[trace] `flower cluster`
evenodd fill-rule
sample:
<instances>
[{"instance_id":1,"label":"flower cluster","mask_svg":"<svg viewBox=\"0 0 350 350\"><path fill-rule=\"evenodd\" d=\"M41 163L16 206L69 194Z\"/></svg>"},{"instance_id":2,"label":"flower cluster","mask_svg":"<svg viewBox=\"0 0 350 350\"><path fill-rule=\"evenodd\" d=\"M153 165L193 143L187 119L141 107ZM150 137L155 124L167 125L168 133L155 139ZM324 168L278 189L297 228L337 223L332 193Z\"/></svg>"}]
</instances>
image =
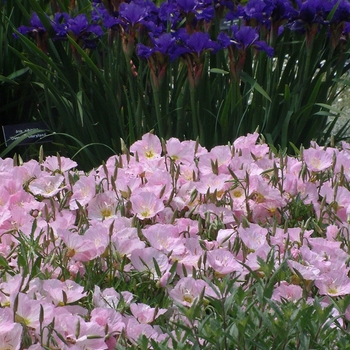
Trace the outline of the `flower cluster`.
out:
<instances>
[{"instance_id":1,"label":"flower cluster","mask_svg":"<svg viewBox=\"0 0 350 350\"><path fill-rule=\"evenodd\" d=\"M332 300L350 294L350 283L348 261L350 198L350 144L343 143L341 148L322 148L314 143L310 149L302 149L298 157L273 153L254 133L237 139L232 146L217 146L209 151L193 141L183 141L173 138L163 142L154 134L146 134L121 155L112 157L103 165L88 173L76 170L77 164L68 158L51 156L40 162L32 160L15 167L12 159L0 159L0 177L3 185L0 190L0 258L2 269L0 280L0 342L12 349L67 348L80 349L114 349L119 341L135 345L142 335L156 342L167 342L172 333L157 321L167 314L168 325L177 320L189 322L181 311L199 302L207 303L224 298L217 284L227 275L245 290L250 288L252 275L269 278L261 262L273 261L272 271L283 270L273 289L272 299L275 303L296 302L303 298L307 304L321 296L323 307L333 307L332 315L340 315ZM139 291L145 282L152 293L161 293L164 307L146 303ZM344 325L350 321L350 307L336 325Z\"/></svg>"},{"instance_id":2,"label":"flower cluster","mask_svg":"<svg viewBox=\"0 0 350 350\"><path fill-rule=\"evenodd\" d=\"M220 48L235 48L243 54L250 46L266 52L270 57L274 54L272 46L275 42L279 33L288 28L294 31L305 32L309 45L321 27L327 27L331 36L334 47L338 45L342 37L348 30L348 24L350 20L350 4L345 0L337 1L308 0L303 2L279 1L251 0L244 6L233 7L232 3L224 1L174 1L170 0L162 3L158 8L152 1L130 1L106 8L103 2L93 0L90 15L80 14L73 16L58 12L54 14L52 19L48 18L54 32L54 39L63 39L69 34L84 47L89 48L96 47L97 41L108 29L119 33L123 40L125 53L130 57L138 41L137 52L140 58L148 59L158 53L165 55L171 60L191 54L198 55L209 50L214 52ZM35 37L39 46L39 40L47 31L36 13L32 13L31 26L22 26L17 30L22 34L29 34ZM214 24L215 17L235 23L219 33L216 29L216 37L210 37L208 32L213 36L211 28ZM217 40L221 45L211 40ZM242 66L242 61L237 64Z\"/></svg>"}]
</instances>

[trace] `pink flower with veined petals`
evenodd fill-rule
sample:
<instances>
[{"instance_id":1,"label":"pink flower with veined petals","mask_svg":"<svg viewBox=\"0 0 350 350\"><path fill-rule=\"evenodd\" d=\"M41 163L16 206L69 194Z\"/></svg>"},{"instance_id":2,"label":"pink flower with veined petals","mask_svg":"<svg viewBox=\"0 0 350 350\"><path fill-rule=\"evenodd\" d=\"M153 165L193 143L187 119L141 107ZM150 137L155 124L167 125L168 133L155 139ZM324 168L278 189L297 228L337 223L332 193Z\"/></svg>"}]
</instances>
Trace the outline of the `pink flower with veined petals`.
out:
<instances>
[{"instance_id":1,"label":"pink flower with veined petals","mask_svg":"<svg viewBox=\"0 0 350 350\"><path fill-rule=\"evenodd\" d=\"M64 305L72 303L85 297L88 293L84 292L84 287L71 280L67 280L63 282L56 279L51 279L43 281L43 289L49 296L52 300L55 305Z\"/></svg>"},{"instance_id":2,"label":"pink flower with veined petals","mask_svg":"<svg viewBox=\"0 0 350 350\"><path fill-rule=\"evenodd\" d=\"M229 173L227 169L228 165L232 158L232 154L230 146L226 145L224 146L217 146L211 149L211 151L207 153L200 156L199 158L198 167L201 175L213 174L213 164L217 165L218 174L226 173L227 174Z\"/></svg>"},{"instance_id":3,"label":"pink flower with veined petals","mask_svg":"<svg viewBox=\"0 0 350 350\"><path fill-rule=\"evenodd\" d=\"M34 329L39 330L41 322L40 317L40 310L43 310L44 319L42 325L48 325L53 320L54 314L54 305L45 301L31 299L28 295L20 292L16 295L11 295L11 305L16 305L15 301L17 298L17 307L15 317L16 322L22 323L28 327Z\"/></svg>"},{"instance_id":4,"label":"pink flower with veined petals","mask_svg":"<svg viewBox=\"0 0 350 350\"><path fill-rule=\"evenodd\" d=\"M302 264L292 260L288 260L288 265L292 271L297 270L300 275L306 280L314 280L318 277L320 273L319 269L312 265L302 265Z\"/></svg>"},{"instance_id":5,"label":"pink flower with veined petals","mask_svg":"<svg viewBox=\"0 0 350 350\"><path fill-rule=\"evenodd\" d=\"M162 148L161 143L158 137L150 133L148 133L142 136L142 140L137 141L132 145L130 147L130 152L134 153L134 155L138 155L139 159L148 160L157 159L155 158L160 158L162 152Z\"/></svg>"},{"instance_id":6,"label":"pink flower with veined petals","mask_svg":"<svg viewBox=\"0 0 350 350\"><path fill-rule=\"evenodd\" d=\"M237 272L238 276L243 270L243 266L237 261L232 253L225 249L215 249L207 252L207 261L210 267L212 267L215 272L220 275L225 275L232 272Z\"/></svg>"},{"instance_id":7,"label":"pink flower with veined petals","mask_svg":"<svg viewBox=\"0 0 350 350\"><path fill-rule=\"evenodd\" d=\"M0 349L13 350L19 350L21 346L23 328L21 324L13 322L13 312L10 310L12 314L12 320L3 318L9 309L7 308L5 309L0 309Z\"/></svg>"},{"instance_id":8,"label":"pink flower with veined petals","mask_svg":"<svg viewBox=\"0 0 350 350\"><path fill-rule=\"evenodd\" d=\"M78 164L74 161L69 158L64 157L60 156L59 158L55 156L48 156L42 165L49 170L53 171L58 170L62 172L65 172L76 167L77 167Z\"/></svg>"},{"instance_id":9,"label":"pink flower with veined petals","mask_svg":"<svg viewBox=\"0 0 350 350\"><path fill-rule=\"evenodd\" d=\"M167 309L161 309L151 308L149 305L141 303L134 303L130 304L130 310L134 317L141 323L151 323L158 317L163 314L167 312Z\"/></svg>"},{"instance_id":10,"label":"pink flower with veined petals","mask_svg":"<svg viewBox=\"0 0 350 350\"><path fill-rule=\"evenodd\" d=\"M241 227L238 230L239 236L243 242L249 249L256 250L264 245L266 241L266 237L268 232L267 229L262 227L257 224L255 224L251 223L249 227L245 228Z\"/></svg>"},{"instance_id":11,"label":"pink flower with veined petals","mask_svg":"<svg viewBox=\"0 0 350 350\"><path fill-rule=\"evenodd\" d=\"M72 232L66 229L58 229L57 234L62 240L67 248L67 253L66 253L69 258L73 258L77 261L85 262L89 261L93 259L97 256L97 252L95 243L91 240L84 239L84 236L80 235L76 232Z\"/></svg>"},{"instance_id":12,"label":"pink flower with veined petals","mask_svg":"<svg viewBox=\"0 0 350 350\"><path fill-rule=\"evenodd\" d=\"M155 260L162 275L170 266L167 255L151 247L148 247L143 249L136 249L132 251L130 256L130 260L135 269L139 271L145 271L149 270L155 278L159 279L162 276L158 276L157 271L155 267Z\"/></svg>"},{"instance_id":13,"label":"pink flower with veined petals","mask_svg":"<svg viewBox=\"0 0 350 350\"><path fill-rule=\"evenodd\" d=\"M116 195L113 191L105 191L107 192L97 194L88 204L88 215L90 219L101 220L116 218L116 210L118 203Z\"/></svg>"},{"instance_id":14,"label":"pink flower with veined petals","mask_svg":"<svg viewBox=\"0 0 350 350\"><path fill-rule=\"evenodd\" d=\"M74 210L79 208L77 202L83 207L90 202L95 195L96 190L95 187L96 185L95 180L93 176L82 176L73 186L73 194L70 199L70 210Z\"/></svg>"},{"instance_id":15,"label":"pink flower with veined petals","mask_svg":"<svg viewBox=\"0 0 350 350\"><path fill-rule=\"evenodd\" d=\"M333 155L328 152L321 149L309 148L304 150L303 155L304 160L309 170L314 172L318 172L324 170L328 168L332 165Z\"/></svg>"},{"instance_id":16,"label":"pink flower with veined petals","mask_svg":"<svg viewBox=\"0 0 350 350\"><path fill-rule=\"evenodd\" d=\"M338 296L346 295L350 294L350 279L345 271L341 270L334 270L327 273L321 275L315 282L315 286L319 289L319 293L322 295L327 295L335 297Z\"/></svg>"},{"instance_id":17,"label":"pink flower with veined petals","mask_svg":"<svg viewBox=\"0 0 350 350\"><path fill-rule=\"evenodd\" d=\"M216 298L217 296L216 294L208 284L208 283L203 280L199 279L195 279L192 277L182 277L178 282L174 288L170 290L169 295L174 301L186 306L190 307L198 298L204 289L204 295L210 296Z\"/></svg>"},{"instance_id":18,"label":"pink flower with veined petals","mask_svg":"<svg viewBox=\"0 0 350 350\"><path fill-rule=\"evenodd\" d=\"M180 255L184 253L185 249L184 243L184 238L180 238L178 229L176 226L168 224L156 224L146 228L142 231L144 235L152 247L163 252L167 254L171 252L176 255Z\"/></svg>"},{"instance_id":19,"label":"pink flower with veined petals","mask_svg":"<svg viewBox=\"0 0 350 350\"><path fill-rule=\"evenodd\" d=\"M122 315L114 309L112 308L101 308L97 307L99 308L94 308L91 313L91 317L90 321L95 322L99 325L105 327L108 325L108 332L114 334L120 334L124 328L125 326L124 321L123 323Z\"/></svg>"},{"instance_id":20,"label":"pink flower with veined petals","mask_svg":"<svg viewBox=\"0 0 350 350\"><path fill-rule=\"evenodd\" d=\"M164 205L162 200L156 197L155 193L149 192L142 192L135 195L131 195L130 200L134 214L141 220L154 217L158 213L164 209Z\"/></svg>"},{"instance_id":21,"label":"pink flower with veined petals","mask_svg":"<svg viewBox=\"0 0 350 350\"><path fill-rule=\"evenodd\" d=\"M49 198L54 196L64 188L65 187L61 187L62 183L64 180L64 176L60 175L61 174L55 174L57 175L52 175L42 176L34 180L29 184L29 188L31 192L35 195L40 195L46 198Z\"/></svg>"},{"instance_id":22,"label":"pink flower with veined petals","mask_svg":"<svg viewBox=\"0 0 350 350\"><path fill-rule=\"evenodd\" d=\"M282 281L280 284L275 287L272 295L272 299L281 302L283 298L284 299L290 301L296 301L302 298L303 294L303 291L301 287L297 285L289 284L285 281Z\"/></svg>"},{"instance_id":23,"label":"pink flower with veined petals","mask_svg":"<svg viewBox=\"0 0 350 350\"><path fill-rule=\"evenodd\" d=\"M121 299L122 298L123 298L123 302L128 305L132 302L133 296L130 292L125 291L125 292L118 293L114 288L107 288L102 291L101 290L99 286L95 285L93 296L93 303L95 307L104 308L111 308L116 309Z\"/></svg>"},{"instance_id":24,"label":"pink flower with veined petals","mask_svg":"<svg viewBox=\"0 0 350 350\"><path fill-rule=\"evenodd\" d=\"M153 339L156 340L159 336L160 335L155 328L148 324L144 323L140 323L134 318L131 317L127 319L126 328L126 335L129 340L133 343L136 343L141 336L144 335L149 339Z\"/></svg>"},{"instance_id":25,"label":"pink flower with veined petals","mask_svg":"<svg viewBox=\"0 0 350 350\"><path fill-rule=\"evenodd\" d=\"M170 138L166 143L167 154L174 162L184 164L191 164L192 161L193 163L194 155L194 148L192 149L189 147L185 147L187 146L184 142L180 142L177 138Z\"/></svg>"}]
</instances>

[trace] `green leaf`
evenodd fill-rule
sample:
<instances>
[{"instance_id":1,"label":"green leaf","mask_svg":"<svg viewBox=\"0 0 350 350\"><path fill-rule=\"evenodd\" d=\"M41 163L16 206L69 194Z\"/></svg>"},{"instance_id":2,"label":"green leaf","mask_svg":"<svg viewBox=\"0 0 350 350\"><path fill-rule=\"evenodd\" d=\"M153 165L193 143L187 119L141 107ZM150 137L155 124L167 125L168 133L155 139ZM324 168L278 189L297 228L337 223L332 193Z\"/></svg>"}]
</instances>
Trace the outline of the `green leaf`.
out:
<instances>
[{"instance_id":1,"label":"green leaf","mask_svg":"<svg viewBox=\"0 0 350 350\"><path fill-rule=\"evenodd\" d=\"M260 84L256 81L250 76L244 72L241 72L241 75L242 81L249 83L252 87L252 89L256 90L258 92L264 97L271 102L272 101L268 94L267 93Z\"/></svg>"},{"instance_id":2,"label":"green leaf","mask_svg":"<svg viewBox=\"0 0 350 350\"><path fill-rule=\"evenodd\" d=\"M218 68L212 68L208 71L211 73L220 74L229 74L229 72L225 70Z\"/></svg>"}]
</instances>

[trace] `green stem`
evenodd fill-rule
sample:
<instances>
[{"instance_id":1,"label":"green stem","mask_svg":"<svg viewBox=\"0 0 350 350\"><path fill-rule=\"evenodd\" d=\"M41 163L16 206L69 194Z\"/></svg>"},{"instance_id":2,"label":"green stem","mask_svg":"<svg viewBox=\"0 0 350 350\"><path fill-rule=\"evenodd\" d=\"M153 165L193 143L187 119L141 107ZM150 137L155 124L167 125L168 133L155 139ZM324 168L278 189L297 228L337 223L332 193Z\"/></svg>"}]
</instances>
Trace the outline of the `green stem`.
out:
<instances>
[{"instance_id":1,"label":"green stem","mask_svg":"<svg viewBox=\"0 0 350 350\"><path fill-rule=\"evenodd\" d=\"M159 90L159 88L154 86L154 84L152 84L153 95L155 107L157 121L158 127L159 136L162 138L164 138L164 128L162 118L162 113L160 105Z\"/></svg>"},{"instance_id":2,"label":"green stem","mask_svg":"<svg viewBox=\"0 0 350 350\"><path fill-rule=\"evenodd\" d=\"M200 140L201 144L204 144L202 139L203 135L199 135L197 114L196 95L196 90L195 88L190 86L190 93L191 109L192 119L193 135L195 140L198 136L200 136Z\"/></svg>"}]
</instances>

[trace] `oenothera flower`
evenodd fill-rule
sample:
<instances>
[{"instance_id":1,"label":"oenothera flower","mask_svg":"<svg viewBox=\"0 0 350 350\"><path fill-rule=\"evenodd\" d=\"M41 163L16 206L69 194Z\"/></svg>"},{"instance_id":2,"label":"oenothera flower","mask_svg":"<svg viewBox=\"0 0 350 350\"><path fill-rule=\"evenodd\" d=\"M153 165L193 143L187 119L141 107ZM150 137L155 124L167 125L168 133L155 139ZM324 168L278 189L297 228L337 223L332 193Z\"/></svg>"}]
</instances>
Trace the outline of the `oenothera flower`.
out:
<instances>
[{"instance_id":1,"label":"oenothera flower","mask_svg":"<svg viewBox=\"0 0 350 350\"><path fill-rule=\"evenodd\" d=\"M97 255L96 243L92 240L85 239L83 235L81 235L76 232L72 232L67 229L60 229L60 227L57 231L57 235L61 238L66 247L66 255L68 258L72 258L76 261L86 262L94 259Z\"/></svg>"},{"instance_id":2,"label":"oenothera flower","mask_svg":"<svg viewBox=\"0 0 350 350\"><path fill-rule=\"evenodd\" d=\"M84 287L71 280L67 280L63 282L59 280L55 279L51 279L49 280L44 280L42 288L44 290L55 305L60 305L60 306L72 303L84 298L88 294L84 291Z\"/></svg>"},{"instance_id":3,"label":"oenothera flower","mask_svg":"<svg viewBox=\"0 0 350 350\"><path fill-rule=\"evenodd\" d=\"M158 137L150 133L146 133L148 134L143 135L141 140L137 141L132 145L130 147L130 151L141 160L147 160L160 158L162 152L162 148L161 143Z\"/></svg>"},{"instance_id":4,"label":"oenothera flower","mask_svg":"<svg viewBox=\"0 0 350 350\"><path fill-rule=\"evenodd\" d=\"M170 266L167 255L151 247L148 247L143 249L136 249L132 251L130 256L130 260L135 269L139 271L148 271L152 274L154 279L158 279L162 277L158 275L157 271L159 267L160 273L162 274L171 267ZM157 264L158 268L156 270L155 264Z\"/></svg>"},{"instance_id":5,"label":"oenothera flower","mask_svg":"<svg viewBox=\"0 0 350 350\"><path fill-rule=\"evenodd\" d=\"M113 308L105 308L97 307L92 310L91 315L90 321L96 323L100 326L108 330L108 334L105 335L109 336L118 335L122 332L125 327L123 320L122 315Z\"/></svg>"},{"instance_id":6,"label":"oenothera flower","mask_svg":"<svg viewBox=\"0 0 350 350\"><path fill-rule=\"evenodd\" d=\"M89 203L88 208L88 215L90 219L100 220L102 221L106 219L111 219L116 217L116 210L118 203L115 192L111 191L107 191L102 193L97 194Z\"/></svg>"},{"instance_id":7,"label":"oenothera flower","mask_svg":"<svg viewBox=\"0 0 350 350\"><path fill-rule=\"evenodd\" d=\"M261 225L251 223L249 227L244 228L242 226L238 228L238 233L240 238L246 246L250 249L254 251L258 249L263 246L266 242L266 238L268 231L267 229L260 226Z\"/></svg>"},{"instance_id":8,"label":"oenothera flower","mask_svg":"<svg viewBox=\"0 0 350 350\"><path fill-rule=\"evenodd\" d=\"M29 185L29 188L31 192L35 195L44 196L42 197L48 198L52 197L59 193L59 192L65 187L61 186L64 180L64 176L59 174L54 174L56 175L45 175L33 180Z\"/></svg>"},{"instance_id":9,"label":"oenothera flower","mask_svg":"<svg viewBox=\"0 0 350 350\"><path fill-rule=\"evenodd\" d=\"M117 309L120 301L122 301L124 304L129 305L133 299L134 297L130 292L124 291L120 293L118 292L113 288L108 288L104 289L101 293L101 290L99 286L95 285L93 295L93 302L95 307L103 308L107 308Z\"/></svg>"},{"instance_id":10,"label":"oenothera flower","mask_svg":"<svg viewBox=\"0 0 350 350\"><path fill-rule=\"evenodd\" d=\"M131 317L130 317L126 319L126 333L129 340L135 345L141 336L146 336L148 339L152 339L156 341L161 341L167 338L168 336L167 334L163 334L159 326L154 326L154 327L148 324L144 323L139 323L135 318Z\"/></svg>"},{"instance_id":11,"label":"oenothera flower","mask_svg":"<svg viewBox=\"0 0 350 350\"><path fill-rule=\"evenodd\" d=\"M76 349L88 349L103 350L107 348L105 341L105 332L104 328L95 322L87 322L80 316L71 314L67 312L57 313L57 315L55 318L55 324L57 331L60 335L59 339L55 338L59 346L64 349L65 344L71 345L66 348L76 347ZM65 343L61 342L63 337Z\"/></svg>"},{"instance_id":12,"label":"oenothera flower","mask_svg":"<svg viewBox=\"0 0 350 350\"><path fill-rule=\"evenodd\" d=\"M346 270L334 270L324 274L320 275L315 281L315 285L319 290L320 295L327 295L335 297L338 296L346 295L350 294L350 279Z\"/></svg>"},{"instance_id":13,"label":"oenothera flower","mask_svg":"<svg viewBox=\"0 0 350 350\"><path fill-rule=\"evenodd\" d=\"M151 218L164 209L164 205L162 200L156 197L154 193L146 191L148 192L141 192L135 195L131 194L130 201L132 205L132 209L135 215L141 220Z\"/></svg>"},{"instance_id":14,"label":"oenothera flower","mask_svg":"<svg viewBox=\"0 0 350 350\"><path fill-rule=\"evenodd\" d=\"M325 150L318 148L309 148L303 151L303 158L306 164L308 169L313 172L323 171L331 166L333 161L333 155L329 152Z\"/></svg>"},{"instance_id":15,"label":"oenothera flower","mask_svg":"<svg viewBox=\"0 0 350 350\"><path fill-rule=\"evenodd\" d=\"M23 328L21 324L13 322L14 317L13 312L10 308L1 308L0 311L0 349L13 350L19 350L21 347Z\"/></svg>"},{"instance_id":16,"label":"oenothera flower","mask_svg":"<svg viewBox=\"0 0 350 350\"><path fill-rule=\"evenodd\" d=\"M27 327L39 331L40 326L44 326L49 324L53 320L54 314L54 306L53 304L43 300L35 300L30 298L27 294L23 293L19 293L12 296L13 301L11 302L12 306L15 312L15 321L22 324ZM41 321L41 311L43 314L44 319ZM15 305L17 309L14 309Z\"/></svg>"},{"instance_id":17,"label":"oenothera flower","mask_svg":"<svg viewBox=\"0 0 350 350\"><path fill-rule=\"evenodd\" d=\"M208 284L208 283L203 280L199 279L195 279L192 277L182 277L177 283L174 288L169 291L169 295L175 302L183 305L189 307L197 300L204 290L204 296L218 297L213 290Z\"/></svg>"},{"instance_id":18,"label":"oenothera flower","mask_svg":"<svg viewBox=\"0 0 350 350\"><path fill-rule=\"evenodd\" d=\"M285 300L288 301L296 301L300 300L303 296L303 291L301 287L297 285L290 284L285 281L282 281L282 282L275 286L271 299L281 302Z\"/></svg>"},{"instance_id":19,"label":"oenothera flower","mask_svg":"<svg viewBox=\"0 0 350 350\"><path fill-rule=\"evenodd\" d=\"M65 157L63 157L49 156L45 158L45 160L42 165L47 169L53 172L58 170L63 173L67 171L77 167L78 164L74 161L69 158Z\"/></svg>"},{"instance_id":20,"label":"oenothera flower","mask_svg":"<svg viewBox=\"0 0 350 350\"><path fill-rule=\"evenodd\" d=\"M188 143L184 142L180 142L180 140L176 138L171 138L166 142L166 146L167 156L171 158L170 159L176 163L181 164L190 164L193 162L194 156L194 148L190 147Z\"/></svg>"},{"instance_id":21,"label":"oenothera flower","mask_svg":"<svg viewBox=\"0 0 350 350\"><path fill-rule=\"evenodd\" d=\"M236 271L237 276L241 275L243 271L243 266L237 261L232 253L226 249L215 249L207 252L207 261L209 266L215 271L217 275L225 275Z\"/></svg>"},{"instance_id":22,"label":"oenothera flower","mask_svg":"<svg viewBox=\"0 0 350 350\"><path fill-rule=\"evenodd\" d=\"M78 201L79 205L83 207L89 203L95 195L96 194L96 190L95 188L96 184L95 180L93 176L82 176L73 186L72 191L73 189L73 194L70 199L70 203L69 206L71 210L74 210L79 208L79 207L77 203Z\"/></svg>"},{"instance_id":23,"label":"oenothera flower","mask_svg":"<svg viewBox=\"0 0 350 350\"><path fill-rule=\"evenodd\" d=\"M147 324L151 323L158 317L163 314L167 312L167 309L157 308L153 308L146 304L140 303L134 303L130 304L130 310L133 315L140 323L143 323Z\"/></svg>"},{"instance_id":24,"label":"oenothera flower","mask_svg":"<svg viewBox=\"0 0 350 350\"><path fill-rule=\"evenodd\" d=\"M173 225L167 224L157 224L144 228L142 232L152 247L167 254L171 252L176 255L180 255L185 252L184 239L183 237L179 237L179 232L177 227Z\"/></svg>"}]
</instances>

